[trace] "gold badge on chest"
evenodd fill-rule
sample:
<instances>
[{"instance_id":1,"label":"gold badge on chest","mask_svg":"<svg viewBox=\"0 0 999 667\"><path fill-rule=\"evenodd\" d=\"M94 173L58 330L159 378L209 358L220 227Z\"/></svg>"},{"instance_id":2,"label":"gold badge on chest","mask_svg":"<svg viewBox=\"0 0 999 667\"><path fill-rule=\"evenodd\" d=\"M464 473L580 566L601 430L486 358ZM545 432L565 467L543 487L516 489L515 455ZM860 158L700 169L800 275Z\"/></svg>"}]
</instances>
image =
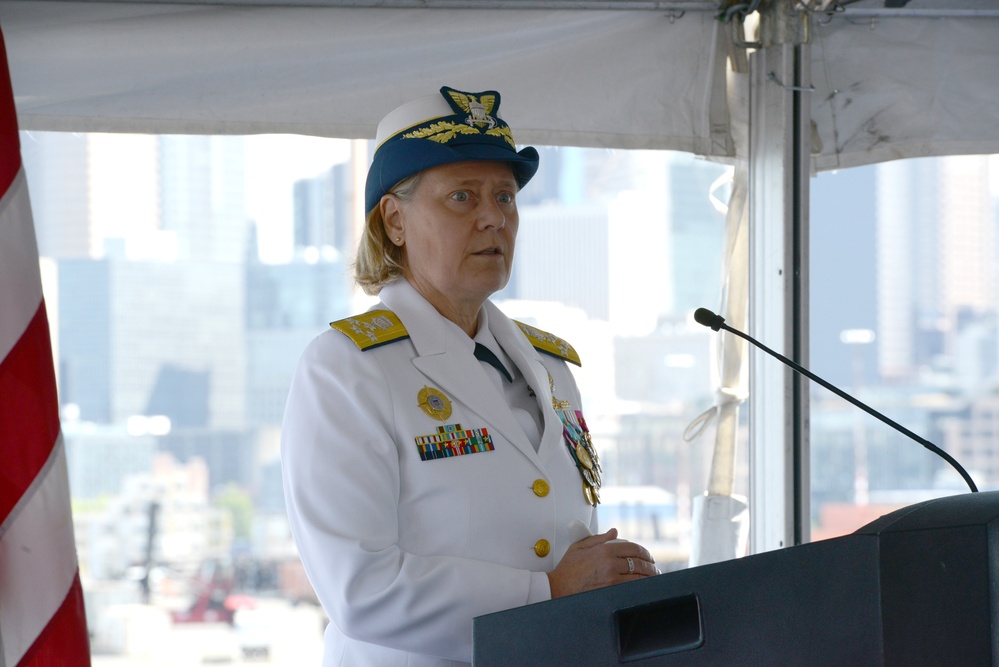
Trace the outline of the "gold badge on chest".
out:
<instances>
[{"instance_id":1,"label":"gold badge on chest","mask_svg":"<svg viewBox=\"0 0 999 667\"><path fill-rule=\"evenodd\" d=\"M452 404L445 394L438 390L425 385L418 393L418 404L425 414L434 419L443 422L447 420L452 414Z\"/></svg>"}]
</instances>

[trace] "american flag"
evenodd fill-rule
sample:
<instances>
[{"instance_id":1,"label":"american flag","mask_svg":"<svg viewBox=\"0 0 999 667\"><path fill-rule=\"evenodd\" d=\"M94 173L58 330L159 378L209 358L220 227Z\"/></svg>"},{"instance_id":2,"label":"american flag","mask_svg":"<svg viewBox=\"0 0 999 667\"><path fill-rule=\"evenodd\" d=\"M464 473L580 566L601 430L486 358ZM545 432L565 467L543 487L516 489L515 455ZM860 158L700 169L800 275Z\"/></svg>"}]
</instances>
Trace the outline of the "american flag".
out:
<instances>
[{"instance_id":1,"label":"american flag","mask_svg":"<svg viewBox=\"0 0 999 667\"><path fill-rule=\"evenodd\" d=\"M63 667L90 666L89 643L74 539L65 451L61 432L52 352L46 308L42 293L39 258L25 176L22 166L17 122L4 41L0 32L0 667L55 666Z\"/></svg>"}]
</instances>

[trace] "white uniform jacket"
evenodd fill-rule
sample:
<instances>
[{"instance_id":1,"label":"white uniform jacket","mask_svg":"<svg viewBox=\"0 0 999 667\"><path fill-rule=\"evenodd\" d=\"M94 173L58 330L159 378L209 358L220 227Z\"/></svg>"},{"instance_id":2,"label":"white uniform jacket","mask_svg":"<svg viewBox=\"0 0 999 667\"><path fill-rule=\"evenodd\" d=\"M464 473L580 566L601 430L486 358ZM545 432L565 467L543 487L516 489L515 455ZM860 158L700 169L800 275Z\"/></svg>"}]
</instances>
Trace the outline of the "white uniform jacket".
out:
<instances>
[{"instance_id":1,"label":"white uniform jacket","mask_svg":"<svg viewBox=\"0 0 999 667\"><path fill-rule=\"evenodd\" d=\"M584 498L582 479L563 439L563 425L552 403L552 395L580 410L580 394L564 360L538 352L518 326L487 301L489 330L536 393L543 417L543 432L537 453L484 368L472 356L469 337L442 316L402 278L382 290L380 308L395 313L409 336L362 351L347 335L333 329L321 334L305 349L291 387L282 432L283 474L289 519L306 571L331 621L326 631L324 665L423 667L470 663L473 617L551 598L546 572L554 568L570 544L568 525L577 518L596 533L596 511ZM488 432L493 449L442 458L423 460L416 439L438 433L439 427ZM452 411L443 422L421 404L420 391L427 387L444 396Z\"/></svg>"}]
</instances>

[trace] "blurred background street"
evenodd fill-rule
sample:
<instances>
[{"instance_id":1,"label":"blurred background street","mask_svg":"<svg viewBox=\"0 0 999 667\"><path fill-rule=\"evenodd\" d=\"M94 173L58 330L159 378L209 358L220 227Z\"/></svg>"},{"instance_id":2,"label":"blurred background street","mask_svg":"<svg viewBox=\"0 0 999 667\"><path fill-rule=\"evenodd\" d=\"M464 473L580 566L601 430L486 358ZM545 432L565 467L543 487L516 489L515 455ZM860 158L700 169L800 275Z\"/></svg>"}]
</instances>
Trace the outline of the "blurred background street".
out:
<instances>
[{"instance_id":1,"label":"blurred background street","mask_svg":"<svg viewBox=\"0 0 999 667\"><path fill-rule=\"evenodd\" d=\"M103 628L90 628L104 633L103 641L114 643L117 654L102 654L95 650L92 656L92 667L181 667L211 664L241 664L295 666L320 664L322 653L322 633L326 620L321 608L308 604L293 605L284 600L257 600L254 608L236 610L233 625L226 622L173 622L167 610L147 605L122 605L117 609L109 609Z\"/></svg>"}]
</instances>

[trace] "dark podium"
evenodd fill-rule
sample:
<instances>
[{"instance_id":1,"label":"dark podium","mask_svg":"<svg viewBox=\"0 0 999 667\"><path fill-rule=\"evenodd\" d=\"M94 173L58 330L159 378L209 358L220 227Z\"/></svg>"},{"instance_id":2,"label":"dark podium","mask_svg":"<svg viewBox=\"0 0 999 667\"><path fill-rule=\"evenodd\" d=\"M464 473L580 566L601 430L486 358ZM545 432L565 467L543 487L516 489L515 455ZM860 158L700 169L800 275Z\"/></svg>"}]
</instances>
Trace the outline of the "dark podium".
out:
<instances>
[{"instance_id":1,"label":"dark podium","mask_svg":"<svg viewBox=\"0 0 999 667\"><path fill-rule=\"evenodd\" d=\"M892 512L847 536L689 569L476 618L473 625L473 666L478 667L516 666L651 665L926 666L958 666L999 665L999 492L980 492L926 501Z\"/></svg>"}]
</instances>

